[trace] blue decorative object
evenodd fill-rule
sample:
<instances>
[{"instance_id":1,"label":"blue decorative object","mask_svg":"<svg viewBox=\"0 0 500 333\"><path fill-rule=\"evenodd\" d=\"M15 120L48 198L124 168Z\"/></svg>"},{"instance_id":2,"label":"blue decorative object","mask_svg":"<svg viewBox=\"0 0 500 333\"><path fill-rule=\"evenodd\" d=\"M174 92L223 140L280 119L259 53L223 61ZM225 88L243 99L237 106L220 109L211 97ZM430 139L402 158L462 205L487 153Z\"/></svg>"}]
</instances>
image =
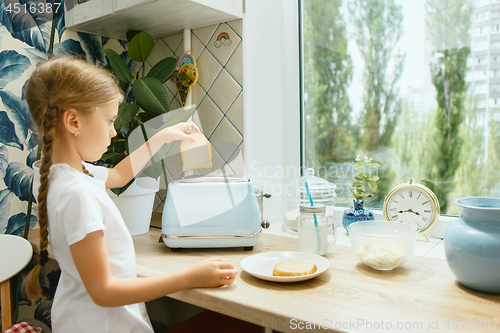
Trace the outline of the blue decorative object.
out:
<instances>
[{"instance_id":1,"label":"blue decorative object","mask_svg":"<svg viewBox=\"0 0 500 333\"><path fill-rule=\"evenodd\" d=\"M455 204L460 208L460 218L448 227L444 236L445 256L451 271L462 285L475 290L488 293L500 294L500 198L476 197L470 197L455 200Z\"/></svg>"},{"instance_id":2,"label":"blue decorative object","mask_svg":"<svg viewBox=\"0 0 500 333\"><path fill-rule=\"evenodd\" d=\"M375 220L374 213L370 210L363 208L364 201L353 200L354 208L350 208L345 210L343 216L342 223L347 233L348 233L347 226L355 222L364 221L368 221Z\"/></svg>"}]
</instances>

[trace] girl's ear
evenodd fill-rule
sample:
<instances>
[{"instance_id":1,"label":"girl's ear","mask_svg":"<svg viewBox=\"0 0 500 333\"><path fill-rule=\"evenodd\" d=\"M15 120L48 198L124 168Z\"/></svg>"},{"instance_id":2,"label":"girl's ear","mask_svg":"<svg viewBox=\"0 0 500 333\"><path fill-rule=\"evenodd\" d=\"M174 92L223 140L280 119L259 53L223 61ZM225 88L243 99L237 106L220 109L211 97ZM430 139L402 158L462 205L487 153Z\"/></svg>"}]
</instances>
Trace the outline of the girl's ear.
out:
<instances>
[{"instance_id":1,"label":"girl's ear","mask_svg":"<svg viewBox=\"0 0 500 333\"><path fill-rule=\"evenodd\" d=\"M82 122L81 116L78 112L77 110L71 108L66 110L62 113L62 124L67 131L72 135L78 134L81 126L81 120Z\"/></svg>"}]
</instances>

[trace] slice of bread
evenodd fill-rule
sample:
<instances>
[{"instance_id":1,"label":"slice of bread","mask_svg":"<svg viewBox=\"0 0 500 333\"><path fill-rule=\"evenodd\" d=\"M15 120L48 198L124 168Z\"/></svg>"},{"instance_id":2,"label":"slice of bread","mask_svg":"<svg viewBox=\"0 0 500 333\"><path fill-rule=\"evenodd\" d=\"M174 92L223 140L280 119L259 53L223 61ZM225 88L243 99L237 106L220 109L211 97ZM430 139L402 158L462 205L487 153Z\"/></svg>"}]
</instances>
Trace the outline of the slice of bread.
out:
<instances>
[{"instance_id":1,"label":"slice of bread","mask_svg":"<svg viewBox=\"0 0 500 333\"><path fill-rule=\"evenodd\" d=\"M273 272L273 276L300 276L312 274L317 271L317 267L314 263L303 262L291 260L284 260L275 265Z\"/></svg>"},{"instance_id":2,"label":"slice of bread","mask_svg":"<svg viewBox=\"0 0 500 333\"><path fill-rule=\"evenodd\" d=\"M183 140L180 145L180 150L183 167L183 173L191 170L200 168L205 169L212 169L212 153L210 144L206 137L201 133L190 134L197 140L193 142L187 140Z\"/></svg>"}]
</instances>

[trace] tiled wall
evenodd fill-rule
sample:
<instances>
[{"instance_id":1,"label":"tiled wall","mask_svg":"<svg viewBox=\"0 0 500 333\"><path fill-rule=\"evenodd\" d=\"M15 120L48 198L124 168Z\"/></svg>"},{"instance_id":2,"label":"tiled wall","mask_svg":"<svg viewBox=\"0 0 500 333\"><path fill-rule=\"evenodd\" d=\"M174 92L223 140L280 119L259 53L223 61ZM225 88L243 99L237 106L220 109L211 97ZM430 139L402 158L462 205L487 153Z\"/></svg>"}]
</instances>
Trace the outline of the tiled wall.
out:
<instances>
[{"instance_id":1,"label":"tiled wall","mask_svg":"<svg viewBox=\"0 0 500 333\"><path fill-rule=\"evenodd\" d=\"M211 173L224 173L244 176L244 170L241 150L243 147L243 109L242 54L242 35L241 20L237 20L194 30L191 36L191 52L197 63L197 67L200 73L198 81L192 88L192 102L199 108L194 117L194 121L200 128L212 144L213 170L195 170L194 174ZM178 57L184 53L183 44L183 33L157 39L150 58L149 67L166 56L173 56ZM168 182L182 177L183 173L179 165L166 164ZM175 85L168 81L166 85L172 97L171 110L181 107ZM162 212L166 191L163 183L162 188L158 193L154 207L155 212ZM173 143L168 149L168 155L179 153L179 143Z\"/></svg>"}]
</instances>

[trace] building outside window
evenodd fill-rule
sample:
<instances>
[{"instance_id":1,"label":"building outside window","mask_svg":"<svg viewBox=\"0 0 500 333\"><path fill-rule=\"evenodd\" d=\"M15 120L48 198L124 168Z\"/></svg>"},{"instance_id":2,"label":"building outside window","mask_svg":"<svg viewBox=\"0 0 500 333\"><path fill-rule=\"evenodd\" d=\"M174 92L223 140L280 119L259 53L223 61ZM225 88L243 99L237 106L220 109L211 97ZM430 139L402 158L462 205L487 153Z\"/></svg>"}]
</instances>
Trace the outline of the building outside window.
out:
<instances>
[{"instance_id":1,"label":"building outside window","mask_svg":"<svg viewBox=\"0 0 500 333\"><path fill-rule=\"evenodd\" d=\"M500 0L418 0L412 1L390 0L304 0L300 3L302 20L303 110L303 166L315 169L317 175L337 184L337 205L353 206L348 184L352 183L354 158L358 155L366 156L381 164L377 171L380 180L374 197L366 200L365 207L381 208L388 192L395 186L412 179L429 187L438 196L443 214L458 215L458 210L453 202L458 198L469 196L500 196L500 65L499 41L492 40L491 36L499 32L500 20Z\"/></svg>"}]
</instances>

